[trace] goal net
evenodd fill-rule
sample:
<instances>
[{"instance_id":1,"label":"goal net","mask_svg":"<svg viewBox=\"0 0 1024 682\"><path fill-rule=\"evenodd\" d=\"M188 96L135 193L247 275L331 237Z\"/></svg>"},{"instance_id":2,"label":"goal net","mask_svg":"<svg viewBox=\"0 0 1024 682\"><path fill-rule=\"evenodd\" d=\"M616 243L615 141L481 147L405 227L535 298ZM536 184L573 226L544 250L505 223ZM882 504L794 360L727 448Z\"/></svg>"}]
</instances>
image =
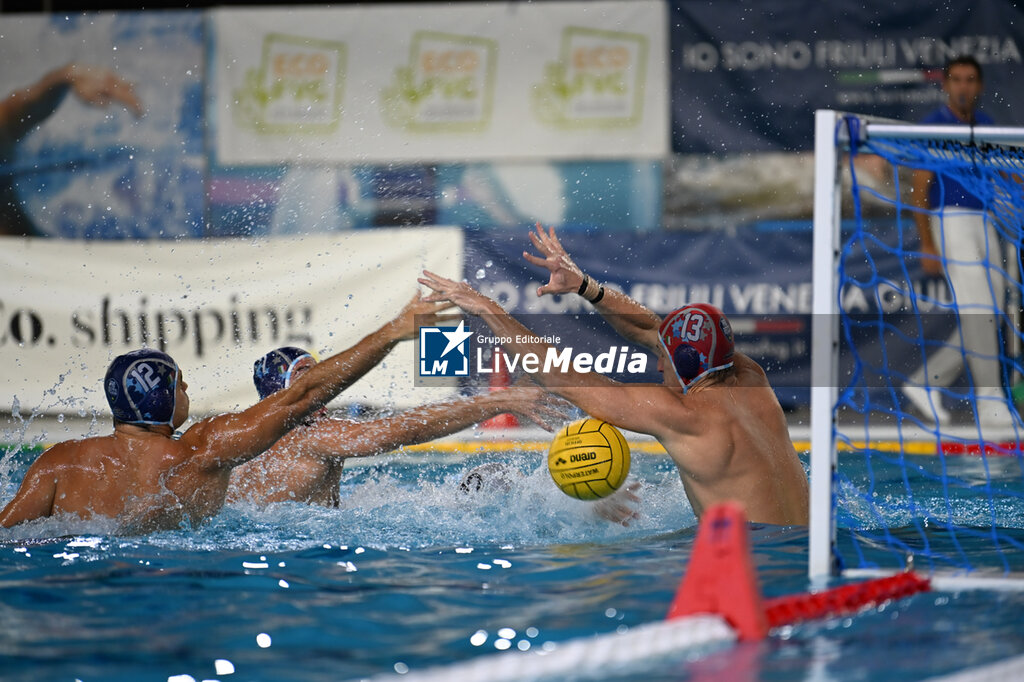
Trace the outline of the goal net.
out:
<instances>
[{"instance_id":1,"label":"goal net","mask_svg":"<svg viewBox=\"0 0 1024 682\"><path fill-rule=\"evenodd\" d=\"M902 569L909 565L932 572L962 571L1009 572L1024 571L1024 459L1020 448L1024 427L1013 398L1013 387L1021 381L1020 251L1024 226L1024 146L1024 129L965 126L921 126L821 110L816 114L814 291L812 389L810 575L820 576L850 569ZM923 203L923 188L935 186L933 198ZM955 199L957 192L974 200Z\"/></svg>"}]
</instances>

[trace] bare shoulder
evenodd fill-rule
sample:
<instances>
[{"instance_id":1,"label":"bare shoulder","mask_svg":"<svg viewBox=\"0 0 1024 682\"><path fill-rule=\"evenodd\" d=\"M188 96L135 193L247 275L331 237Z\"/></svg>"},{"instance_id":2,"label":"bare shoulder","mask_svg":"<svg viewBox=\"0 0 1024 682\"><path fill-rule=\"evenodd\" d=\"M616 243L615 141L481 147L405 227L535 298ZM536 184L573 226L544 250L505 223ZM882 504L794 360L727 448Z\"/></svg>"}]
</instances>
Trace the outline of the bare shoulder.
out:
<instances>
[{"instance_id":1,"label":"bare shoulder","mask_svg":"<svg viewBox=\"0 0 1024 682\"><path fill-rule=\"evenodd\" d=\"M56 444L48 448L35 459L31 466L35 471L45 471L59 468L71 459L76 452L80 449L82 441L67 441Z\"/></svg>"},{"instance_id":2,"label":"bare shoulder","mask_svg":"<svg viewBox=\"0 0 1024 682\"><path fill-rule=\"evenodd\" d=\"M280 391L239 412L229 412L207 417L195 423L179 436L179 440L194 448L218 449L226 439L245 441L255 433L265 429L266 425L280 420L282 413L288 413L288 404L281 398L285 391Z\"/></svg>"},{"instance_id":3,"label":"bare shoulder","mask_svg":"<svg viewBox=\"0 0 1024 682\"><path fill-rule=\"evenodd\" d=\"M751 383L767 384L767 377L766 373L759 363L743 353L736 351L733 358L733 362L736 374L744 384Z\"/></svg>"},{"instance_id":4,"label":"bare shoulder","mask_svg":"<svg viewBox=\"0 0 1024 682\"><path fill-rule=\"evenodd\" d=\"M103 451L108 443L112 440L112 436L99 436L60 442L50 447L39 456L34 464L43 467L58 467L70 464L79 464L90 457L93 453Z\"/></svg>"},{"instance_id":5,"label":"bare shoulder","mask_svg":"<svg viewBox=\"0 0 1024 682\"><path fill-rule=\"evenodd\" d=\"M25 476L32 477L62 477L78 471L94 469L108 450L112 436L102 436L60 442L50 447L38 456L30 466Z\"/></svg>"},{"instance_id":6,"label":"bare shoulder","mask_svg":"<svg viewBox=\"0 0 1024 682\"><path fill-rule=\"evenodd\" d=\"M286 409L271 396L242 412L221 414L201 420L179 435L176 440L177 456L185 458L195 467L213 470L237 466L262 453L286 433L285 419L279 412Z\"/></svg>"},{"instance_id":7,"label":"bare shoulder","mask_svg":"<svg viewBox=\"0 0 1024 682\"><path fill-rule=\"evenodd\" d=\"M203 447L210 442L211 437L215 437L220 429L217 423L223 421L227 415L219 415L221 416L208 417L195 423L179 435L177 439L179 443L193 450Z\"/></svg>"},{"instance_id":8,"label":"bare shoulder","mask_svg":"<svg viewBox=\"0 0 1024 682\"><path fill-rule=\"evenodd\" d=\"M269 410L265 409L264 403L273 403L273 399L266 399L247 409L240 412L231 412L210 416L196 422L179 436L179 440L195 444L213 441L222 436L242 432L256 428L263 420Z\"/></svg>"}]
</instances>

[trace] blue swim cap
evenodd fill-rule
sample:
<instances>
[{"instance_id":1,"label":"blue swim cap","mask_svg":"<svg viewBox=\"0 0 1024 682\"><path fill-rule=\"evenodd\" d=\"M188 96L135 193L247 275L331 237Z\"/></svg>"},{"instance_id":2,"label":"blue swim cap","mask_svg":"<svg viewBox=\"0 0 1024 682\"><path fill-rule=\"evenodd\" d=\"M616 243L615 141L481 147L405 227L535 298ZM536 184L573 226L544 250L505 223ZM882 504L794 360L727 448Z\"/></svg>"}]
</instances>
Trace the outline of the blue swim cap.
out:
<instances>
[{"instance_id":1,"label":"blue swim cap","mask_svg":"<svg viewBox=\"0 0 1024 682\"><path fill-rule=\"evenodd\" d=\"M306 357L317 360L310 352L296 347L282 347L269 352L254 363L253 380L261 400L278 391L290 386L293 370L298 361Z\"/></svg>"},{"instance_id":2,"label":"blue swim cap","mask_svg":"<svg viewBox=\"0 0 1024 682\"><path fill-rule=\"evenodd\" d=\"M121 355L114 359L107 371L104 381L105 394L115 420L126 423L141 425L172 425L175 408L178 366L168 354L152 349L141 349Z\"/></svg>"}]
</instances>

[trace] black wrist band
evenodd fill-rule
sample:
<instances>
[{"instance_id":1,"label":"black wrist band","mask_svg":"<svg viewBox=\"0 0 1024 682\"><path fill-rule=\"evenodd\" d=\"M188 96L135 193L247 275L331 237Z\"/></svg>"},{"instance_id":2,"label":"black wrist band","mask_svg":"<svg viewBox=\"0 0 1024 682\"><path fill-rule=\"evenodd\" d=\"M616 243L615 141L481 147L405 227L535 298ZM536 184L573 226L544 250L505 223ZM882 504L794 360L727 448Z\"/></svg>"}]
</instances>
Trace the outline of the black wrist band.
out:
<instances>
[{"instance_id":1,"label":"black wrist band","mask_svg":"<svg viewBox=\"0 0 1024 682\"><path fill-rule=\"evenodd\" d=\"M598 281L591 279L588 275L584 275L583 281L577 293L586 300L591 303L595 303L603 298L603 288Z\"/></svg>"},{"instance_id":2,"label":"black wrist band","mask_svg":"<svg viewBox=\"0 0 1024 682\"><path fill-rule=\"evenodd\" d=\"M589 278L587 275L583 275L583 279L579 288L577 292L579 296L583 296L589 283Z\"/></svg>"}]
</instances>

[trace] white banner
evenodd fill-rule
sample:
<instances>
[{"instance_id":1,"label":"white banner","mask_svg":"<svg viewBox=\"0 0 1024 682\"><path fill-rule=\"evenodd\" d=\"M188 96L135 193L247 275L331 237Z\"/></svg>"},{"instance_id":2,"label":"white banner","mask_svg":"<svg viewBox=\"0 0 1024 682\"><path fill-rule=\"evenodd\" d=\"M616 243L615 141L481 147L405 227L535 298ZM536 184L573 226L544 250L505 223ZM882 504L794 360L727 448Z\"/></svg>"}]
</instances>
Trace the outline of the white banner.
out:
<instances>
[{"instance_id":1,"label":"white banner","mask_svg":"<svg viewBox=\"0 0 1024 682\"><path fill-rule=\"evenodd\" d=\"M267 351L286 344L314 350L322 358L345 349L392 318L419 290L416 278L424 267L454 278L462 277L463 249L462 231L454 228L375 229L371 231L266 240L90 242L0 237L0 270L5 273L0 298L0 361L5 377L0 387L0 410L19 411L25 418L34 412L110 415L101 386L108 364L116 355L142 346L163 347L178 363L189 386L193 416L245 408L258 400L252 381L252 364ZM438 400L452 389L414 388L415 355L412 342L403 342L373 371L343 394L338 402L403 407Z\"/></svg>"},{"instance_id":2,"label":"white banner","mask_svg":"<svg viewBox=\"0 0 1024 682\"><path fill-rule=\"evenodd\" d=\"M220 9L212 12L214 47L210 77L218 162L225 164L446 160L660 158L669 153L667 9L661 0L632 0L619 2L480 3L451 5L424 3L369 7L245 9Z\"/></svg>"}]
</instances>

